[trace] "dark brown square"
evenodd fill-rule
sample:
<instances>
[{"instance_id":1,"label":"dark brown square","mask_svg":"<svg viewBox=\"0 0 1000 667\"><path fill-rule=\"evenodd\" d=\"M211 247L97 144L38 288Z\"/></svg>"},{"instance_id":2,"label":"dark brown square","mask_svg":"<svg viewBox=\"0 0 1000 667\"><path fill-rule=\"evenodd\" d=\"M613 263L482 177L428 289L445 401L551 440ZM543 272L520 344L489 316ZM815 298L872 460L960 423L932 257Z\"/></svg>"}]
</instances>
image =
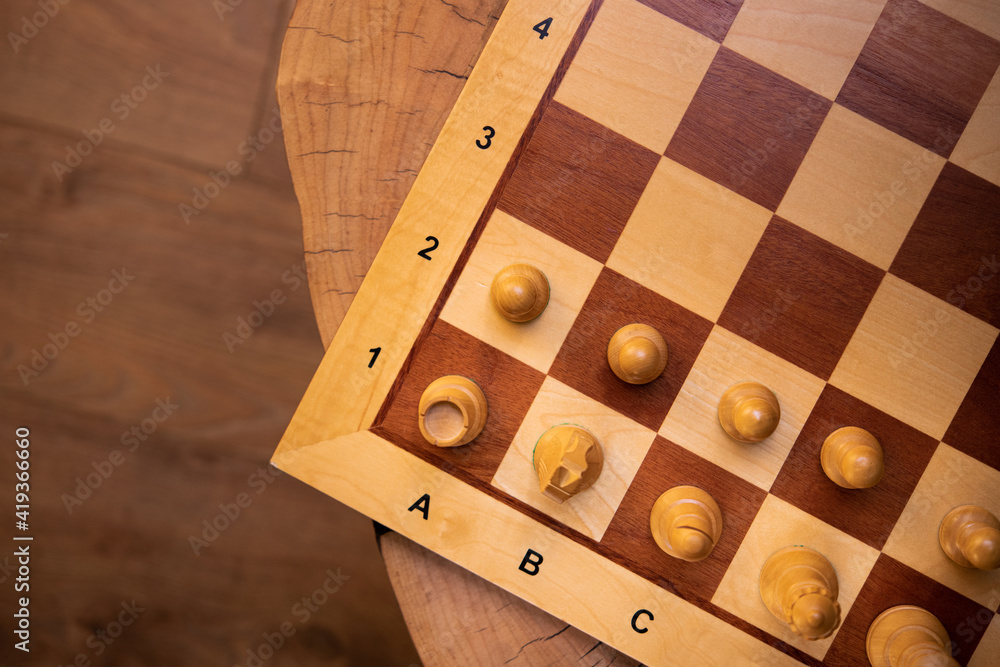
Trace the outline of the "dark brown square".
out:
<instances>
[{"instance_id":1,"label":"dark brown square","mask_svg":"<svg viewBox=\"0 0 1000 667\"><path fill-rule=\"evenodd\" d=\"M516 433L544 379L543 374L442 320L437 320L428 335L420 343L401 387L393 400L379 431L384 438L426 460L461 476L474 478L488 486ZM480 435L468 445L449 448L440 448L430 444L421 435L418 425L418 403L423 392L434 379L451 374L465 376L475 381L487 396L488 412L486 425Z\"/></svg>"},{"instance_id":2,"label":"dark brown square","mask_svg":"<svg viewBox=\"0 0 1000 667\"><path fill-rule=\"evenodd\" d=\"M712 327L712 323L648 289L605 267L598 278L549 372L551 376L643 425L653 430L659 429L668 412ZM613 334L620 328L630 323L646 323L657 329L666 341L668 352L667 365L662 375L648 384L632 386L616 377L607 362L607 346Z\"/></svg>"},{"instance_id":3,"label":"dark brown square","mask_svg":"<svg viewBox=\"0 0 1000 667\"><path fill-rule=\"evenodd\" d=\"M834 387L827 384L802 430L771 489L772 493L812 515L879 550L883 547L938 444L936 440ZM845 426L857 426L871 432L882 446L886 471L881 481L873 488L862 490L844 489L829 479L822 470L820 452L824 441L831 432Z\"/></svg>"},{"instance_id":4,"label":"dark brown square","mask_svg":"<svg viewBox=\"0 0 1000 667\"><path fill-rule=\"evenodd\" d=\"M714 40L721 43L725 37L744 0L638 0L643 4L689 27Z\"/></svg>"},{"instance_id":5,"label":"dark brown square","mask_svg":"<svg viewBox=\"0 0 1000 667\"><path fill-rule=\"evenodd\" d=\"M992 619L992 612L969 599L886 555L881 553L824 660L826 665L852 667L869 664L866 655L866 635L871 624L880 613L896 605L916 605L934 614L946 628L954 648L953 656L963 665L969 660L985 631L982 619Z\"/></svg>"},{"instance_id":6,"label":"dark brown square","mask_svg":"<svg viewBox=\"0 0 1000 667\"><path fill-rule=\"evenodd\" d=\"M607 260L659 160L659 156L625 137L554 101L542 117L501 196L498 207L505 212L601 262Z\"/></svg>"},{"instance_id":7,"label":"dark brown square","mask_svg":"<svg viewBox=\"0 0 1000 667\"><path fill-rule=\"evenodd\" d=\"M711 65L671 141L665 155L724 186L773 211L777 208L832 104L830 101L722 46Z\"/></svg>"},{"instance_id":8,"label":"dark brown square","mask_svg":"<svg viewBox=\"0 0 1000 667\"><path fill-rule=\"evenodd\" d=\"M1000 443L997 438L1000 431L1000 339L997 340L985 361L945 435L944 442L995 469L1000 470Z\"/></svg>"},{"instance_id":9,"label":"dark brown square","mask_svg":"<svg viewBox=\"0 0 1000 667\"><path fill-rule=\"evenodd\" d=\"M947 162L889 269L891 273L995 326L1000 327L1000 212L1000 188L952 163Z\"/></svg>"},{"instance_id":10,"label":"dark brown square","mask_svg":"<svg viewBox=\"0 0 1000 667\"><path fill-rule=\"evenodd\" d=\"M658 435L618 509L601 542L601 547L608 557L649 580L657 583L685 599L710 601L766 496L766 492ZM652 537L649 520L653 505L662 493L678 485L692 485L707 491L719 505L723 515L723 530L720 540L710 555L702 561L691 563L670 556L660 549Z\"/></svg>"},{"instance_id":11,"label":"dark brown square","mask_svg":"<svg viewBox=\"0 0 1000 667\"><path fill-rule=\"evenodd\" d=\"M916 0L889 0L837 98L839 104L946 158L950 155L1000 63L1000 43L964 24Z\"/></svg>"},{"instance_id":12,"label":"dark brown square","mask_svg":"<svg viewBox=\"0 0 1000 667\"><path fill-rule=\"evenodd\" d=\"M765 231L718 321L720 325L825 380L830 377L884 275L884 271L775 215Z\"/></svg>"}]
</instances>

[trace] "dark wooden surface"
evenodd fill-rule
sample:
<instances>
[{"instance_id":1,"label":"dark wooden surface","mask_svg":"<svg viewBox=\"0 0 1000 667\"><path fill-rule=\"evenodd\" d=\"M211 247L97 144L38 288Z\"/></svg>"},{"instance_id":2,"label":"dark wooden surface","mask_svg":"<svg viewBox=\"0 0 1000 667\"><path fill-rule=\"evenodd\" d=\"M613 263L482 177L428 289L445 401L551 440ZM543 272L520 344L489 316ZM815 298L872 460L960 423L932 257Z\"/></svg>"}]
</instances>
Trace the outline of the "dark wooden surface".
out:
<instances>
[{"instance_id":1,"label":"dark wooden surface","mask_svg":"<svg viewBox=\"0 0 1000 667\"><path fill-rule=\"evenodd\" d=\"M272 122L278 51L293 4L288 0L242 3L220 17L210 1L182 0L175 2L69 2L15 54L5 37L0 55L0 279L0 435L0 665L69 665L80 656L94 665L241 665L287 622L293 632L265 665L409 665L418 661L377 550L370 521L291 478L270 478L265 465L323 353L304 276L301 219L279 135L248 160L240 145ZM14 428L24 425L31 427L31 543L31 654L13 649L13 502ZM51 166L107 117L116 129L60 182ZM243 171L186 225L179 208L232 160ZM26 386L17 370L72 322L81 330ZM277 289L284 300L243 343L223 340ZM122 119L114 100L140 85L150 65L170 74ZM159 398L179 407L131 452L121 435L153 416ZM63 502L96 468L105 470L114 449L124 458L81 504ZM32 0L15 0L0 7L4 36L40 9ZM110 645L97 638L133 599L143 611ZM136 277L93 316L85 300L101 297L115 270ZM204 527L240 498L251 502L213 540ZM343 578L336 594L315 593L336 586L327 571ZM297 604L316 594L315 612ZM190 536L207 540L195 555Z\"/></svg>"}]
</instances>

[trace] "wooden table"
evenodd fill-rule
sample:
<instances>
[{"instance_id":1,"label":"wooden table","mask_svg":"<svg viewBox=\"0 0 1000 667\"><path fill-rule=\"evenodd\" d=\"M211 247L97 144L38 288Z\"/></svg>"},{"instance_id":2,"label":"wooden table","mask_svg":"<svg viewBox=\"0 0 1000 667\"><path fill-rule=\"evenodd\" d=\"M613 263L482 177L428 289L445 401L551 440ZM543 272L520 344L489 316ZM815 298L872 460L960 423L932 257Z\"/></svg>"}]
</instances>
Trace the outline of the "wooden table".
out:
<instances>
[{"instance_id":1,"label":"wooden table","mask_svg":"<svg viewBox=\"0 0 1000 667\"><path fill-rule=\"evenodd\" d=\"M304 239L314 309L325 346L330 343L367 270L504 7L506 0L414 1L358 0L336 3L299 0L283 44L277 87L290 169L302 211ZM387 569L418 652L427 665L476 664L637 664L607 646L395 533L387 532L378 538Z\"/></svg>"}]
</instances>

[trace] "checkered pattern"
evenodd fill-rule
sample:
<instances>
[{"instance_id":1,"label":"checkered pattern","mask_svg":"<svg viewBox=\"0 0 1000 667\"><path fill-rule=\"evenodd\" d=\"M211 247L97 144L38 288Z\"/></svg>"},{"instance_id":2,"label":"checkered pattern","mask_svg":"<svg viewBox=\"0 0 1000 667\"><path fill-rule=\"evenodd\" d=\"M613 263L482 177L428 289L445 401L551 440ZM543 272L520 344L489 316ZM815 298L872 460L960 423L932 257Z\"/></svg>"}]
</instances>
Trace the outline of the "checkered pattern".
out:
<instances>
[{"instance_id":1,"label":"checkered pattern","mask_svg":"<svg viewBox=\"0 0 1000 667\"><path fill-rule=\"evenodd\" d=\"M506 185L439 318L419 345L380 431L385 437L696 604L771 635L805 663L864 665L864 636L874 616L892 604L919 604L940 616L965 664L996 664L1000 651L1000 573L960 572L936 546L938 522L953 505L979 503L1000 514L1000 342L1000 140L997 122L1000 17L993 6L976 13L958 1L851 0L834 9L819 0L706 0L700 2L606 0ZM840 577L843 626L828 640L806 643L769 615L755 591L760 568L771 552L794 543L812 546L831 559ZM592 430L604 444L609 464L594 489L561 506L541 496L532 482L531 450L544 427L571 420ZM725 530L712 556L698 564L673 560L657 548L648 530L648 514L658 494L677 484L694 484L712 493L724 512ZM475 378L490 399L490 417L481 436L469 447L443 451L423 444L413 418L419 394L433 378L453 372ZM845 491L826 479L819 465L819 448L828 433L847 424L869 429L884 446L887 475L873 490ZM776 391L783 419L773 437L755 446L734 442L718 426L715 409L723 389L740 380L758 380ZM629 386L615 378L605 360L611 333L632 321L653 324L666 338L670 355L665 373L649 385ZM516 261L536 264L552 282L552 302L540 318L524 326L507 323L489 306L488 285L499 268Z\"/></svg>"}]
</instances>

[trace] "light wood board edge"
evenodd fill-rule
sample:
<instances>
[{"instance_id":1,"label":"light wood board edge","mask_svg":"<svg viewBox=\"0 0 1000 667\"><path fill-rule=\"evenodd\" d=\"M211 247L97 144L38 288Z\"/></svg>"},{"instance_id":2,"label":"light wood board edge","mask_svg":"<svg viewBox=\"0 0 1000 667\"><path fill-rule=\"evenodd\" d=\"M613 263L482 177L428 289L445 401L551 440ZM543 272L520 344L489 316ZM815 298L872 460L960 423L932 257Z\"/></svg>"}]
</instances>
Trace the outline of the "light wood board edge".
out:
<instances>
[{"instance_id":1,"label":"light wood board edge","mask_svg":"<svg viewBox=\"0 0 1000 667\"><path fill-rule=\"evenodd\" d=\"M796 660L663 589L396 446L367 430L277 454L273 461L275 466L424 546L644 663L699 665L800 665ZM529 549L543 556L538 573L532 576L519 568ZM643 634L632 629L632 618L640 610L647 610L654 618L642 614L635 625L649 630ZM426 521L420 508L409 509L428 493Z\"/></svg>"},{"instance_id":2,"label":"light wood board edge","mask_svg":"<svg viewBox=\"0 0 1000 667\"><path fill-rule=\"evenodd\" d=\"M458 259L590 4L589 0L565 0L534 10L532 0L512 0L507 7L381 248L278 447L275 454L370 427ZM531 27L550 16L554 19L544 40ZM439 241L429 261L417 253L434 243L425 239L430 235ZM477 141L485 143L487 124L495 129L488 150L477 147ZM375 348L381 348L373 368L367 368Z\"/></svg>"}]
</instances>

